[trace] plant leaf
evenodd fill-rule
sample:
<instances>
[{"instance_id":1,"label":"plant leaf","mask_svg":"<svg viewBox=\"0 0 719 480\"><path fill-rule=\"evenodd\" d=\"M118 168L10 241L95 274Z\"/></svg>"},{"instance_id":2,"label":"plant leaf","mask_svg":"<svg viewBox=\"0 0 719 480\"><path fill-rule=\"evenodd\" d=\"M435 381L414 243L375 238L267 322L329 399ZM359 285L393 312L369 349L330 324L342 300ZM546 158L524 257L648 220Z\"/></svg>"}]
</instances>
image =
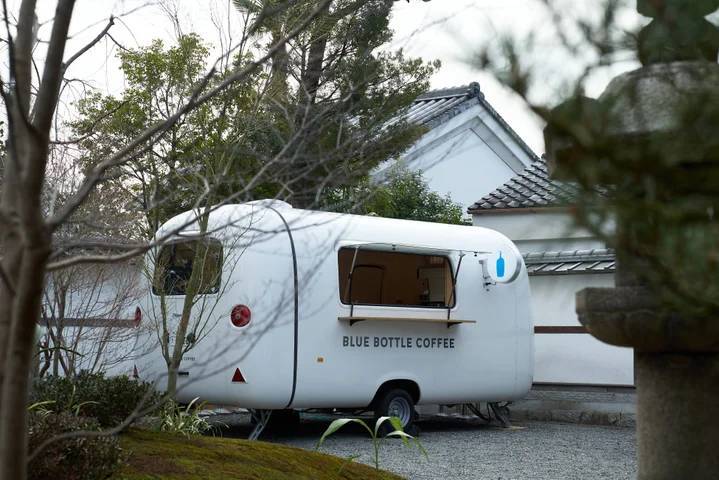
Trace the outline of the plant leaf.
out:
<instances>
[{"instance_id":1,"label":"plant leaf","mask_svg":"<svg viewBox=\"0 0 719 480\"><path fill-rule=\"evenodd\" d=\"M185 410L185 412L190 412L194 403L198 401L200 397L195 397L187 406Z\"/></svg>"},{"instance_id":2,"label":"plant leaf","mask_svg":"<svg viewBox=\"0 0 719 480\"><path fill-rule=\"evenodd\" d=\"M417 447L424 456L424 457L428 459L429 457L428 453L423 446L419 440L420 439L414 438L414 441Z\"/></svg>"},{"instance_id":3,"label":"plant leaf","mask_svg":"<svg viewBox=\"0 0 719 480\"><path fill-rule=\"evenodd\" d=\"M410 440L413 440L413 442L417 447L420 452L428 459L428 454L427 452L418 439L402 431L396 430L385 436L388 437L396 437L401 438L406 446L411 446Z\"/></svg>"},{"instance_id":4,"label":"plant leaf","mask_svg":"<svg viewBox=\"0 0 719 480\"><path fill-rule=\"evenodd\" d=\"M372 436L372 431L363 420L351 418L344 418L335 420L331 423L321 437L315 449L319 449L322 444L323 444L327 437L333 434L341 428L349 423L356 423L362 425Z\"/></svg>"},{"instance_id":5,"label":"plant leaf","mask_svg":"<svg viewBox=\"0 0 719 480\"><path fill-rule=\"evenodd\" d=\"M398 417L390 417L390 422L395 431L405 432L404 431L401 421Z\"/></svg>"},{"instance_id":6,"label":"plant leaf","mask_svg":"<svg viewBox=\"0 0 719 480\"><path fill-rule=\"evenodd\" d=\"M396 430L392 432L391 432L385 436L385 438L390 437L400 438L403 442L405 445L409 446L409 442L408 439L413 439L415 438L401 430Z\"/></svg>"},{"instance_id":7,"label":"plant leaf","mask_svg":"<svg viewBox=\"0 0 719 480\"><path fill-rule=\"evenodd\" d=\"M28 411L32 411L46 405L57 403L53 400L45 400L47 401L42 401L31 404L27 409Z\"/></svg>"},{"instance_id":8,"label":"plant leaf","mask_svg":"<svg viewBox=\"0 0 719 480\"><path fill-rule=\"evenodd\" d=\"M383 416L379 418L378 418L375 424L374 433L374 437L377 437L381 425L386 421L390 420L392 418L388 416Z\"/></svg>"},{"instance_id":9,"label":"plant leaf","mask_svg":"<svg viewBox=\"0 0 719 480\"><path fill-rule=\"evenodd\" d=\"M255 0L232 0L236 8L247 11L251 13L257 13L261 11L263 6L262 2Z\"/></svg>"}]
</instances>

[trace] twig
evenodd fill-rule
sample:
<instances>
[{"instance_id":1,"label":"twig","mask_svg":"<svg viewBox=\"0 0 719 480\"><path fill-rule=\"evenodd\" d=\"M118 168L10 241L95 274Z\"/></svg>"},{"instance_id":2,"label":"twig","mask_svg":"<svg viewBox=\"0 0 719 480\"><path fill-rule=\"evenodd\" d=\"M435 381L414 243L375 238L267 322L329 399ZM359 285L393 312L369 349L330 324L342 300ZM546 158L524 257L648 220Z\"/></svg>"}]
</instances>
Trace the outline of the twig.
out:
<instances>
[{"instance_id":1,"label":"twig","mask_svg":"<svg viewBox=\"0 0 719 480\"><path fill-rule=\"evenodd\" d=\"M259 59L252 62L247 66L237 70L203 95L201 95L202 88L208 83L215 70L211 70L187 103L178 109L170 118L147 129L127 145L110 157L96 166L88 175L83 183L73 196L69 199L62 209L52 216L47 223L50 229L54 230L68 218L82 203L94 188L101 180L104 172L112 167L125 162L125 157L141 145L157 134L162 134L175 124L184 114L203 104L234 83L246 77L267 61L290 40L300 34L324 9L333 0L323 0L297 27L271 48Z\"/></svg>"},{"instance_id":2,"label":"twig","mask_svg":"<svg viewBox=\"0 0 719 480\"><path fill-rule=\"evenodd\" d=\"M114 24L114 17L111 15L107 24L103 30L93 39L87 44L68 59L62 66L62 72L64 73L70 65L86 52L90 49L96 44L107 34L110 29Z\"/></svg>"}]
</instances>

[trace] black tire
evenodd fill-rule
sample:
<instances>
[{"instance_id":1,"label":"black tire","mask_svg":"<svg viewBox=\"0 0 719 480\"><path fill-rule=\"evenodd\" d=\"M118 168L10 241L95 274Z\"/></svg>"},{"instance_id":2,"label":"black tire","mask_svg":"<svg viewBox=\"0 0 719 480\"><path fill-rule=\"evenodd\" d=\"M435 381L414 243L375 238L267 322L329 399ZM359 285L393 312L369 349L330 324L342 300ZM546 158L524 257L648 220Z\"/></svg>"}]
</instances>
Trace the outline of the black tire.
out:
<instances>
[{"instance_id":1,"label":"black tire","mask_svg":"<svg viewBox=\"0 0 719 480\"><path fill-rule=\"evenodd\" d=\"M414 426L414 422L417 416L414 406L414 400L408 392L400 388L394 388L382 392L378 397L374 405L374 415L376 420L383 416L395 416L399 418L402 424L403 430L409 434L408 430L415 431ZM387 420L380 428L380 432L383 436L395 430Z\"/></svg>"}]
</instances>

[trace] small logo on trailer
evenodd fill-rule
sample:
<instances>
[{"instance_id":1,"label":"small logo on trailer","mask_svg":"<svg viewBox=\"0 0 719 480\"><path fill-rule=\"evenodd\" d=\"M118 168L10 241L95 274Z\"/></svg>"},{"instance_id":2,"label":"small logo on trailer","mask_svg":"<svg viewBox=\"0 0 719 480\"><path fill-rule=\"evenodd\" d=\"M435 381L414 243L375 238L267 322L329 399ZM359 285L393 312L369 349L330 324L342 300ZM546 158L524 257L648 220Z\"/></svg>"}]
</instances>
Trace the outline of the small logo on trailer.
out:
<instances>
[{"instance_id":1,"label":"small logo on trailer","mask_svg":"<svg viewBox=\"0 0 719 480\"><path fill-rule=\"evenodd\" d=\"M232 383L246 383L246 381L239 368L236 368L236 370L232 378Z\"/></svg>"},{"instance_id":2,"label":"small logo on trailer","mask_svg":"<svg viewBox=\"0 0 719 480\"><path fill-rule=\"evenodd\" d=\"M499 258L496 261L496 273L498 278L500 278L504 276L505 272L505 260L502 256L502 252L500 250L499 254Z\"/></svg>"}]
</instances>

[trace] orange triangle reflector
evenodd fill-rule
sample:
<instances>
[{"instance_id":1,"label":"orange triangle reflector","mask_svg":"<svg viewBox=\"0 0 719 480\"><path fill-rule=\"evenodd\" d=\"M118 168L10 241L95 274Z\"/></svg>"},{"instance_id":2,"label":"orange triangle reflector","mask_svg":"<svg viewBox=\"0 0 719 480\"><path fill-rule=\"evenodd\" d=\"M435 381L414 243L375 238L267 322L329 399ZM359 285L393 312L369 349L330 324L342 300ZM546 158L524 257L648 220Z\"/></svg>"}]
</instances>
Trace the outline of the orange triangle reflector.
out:
<instances>
[{"instance_id":1,"label":"orange triangle reflector","mask_svg":"<svg viewBox=\"0 0 719 480\"><path fill-rule=\"evenodd\" d=\"M239 368L236 368L236 370L232 378L232 382L235 383L246 383L246 381Z\"/></svg>"}]
</instances>

